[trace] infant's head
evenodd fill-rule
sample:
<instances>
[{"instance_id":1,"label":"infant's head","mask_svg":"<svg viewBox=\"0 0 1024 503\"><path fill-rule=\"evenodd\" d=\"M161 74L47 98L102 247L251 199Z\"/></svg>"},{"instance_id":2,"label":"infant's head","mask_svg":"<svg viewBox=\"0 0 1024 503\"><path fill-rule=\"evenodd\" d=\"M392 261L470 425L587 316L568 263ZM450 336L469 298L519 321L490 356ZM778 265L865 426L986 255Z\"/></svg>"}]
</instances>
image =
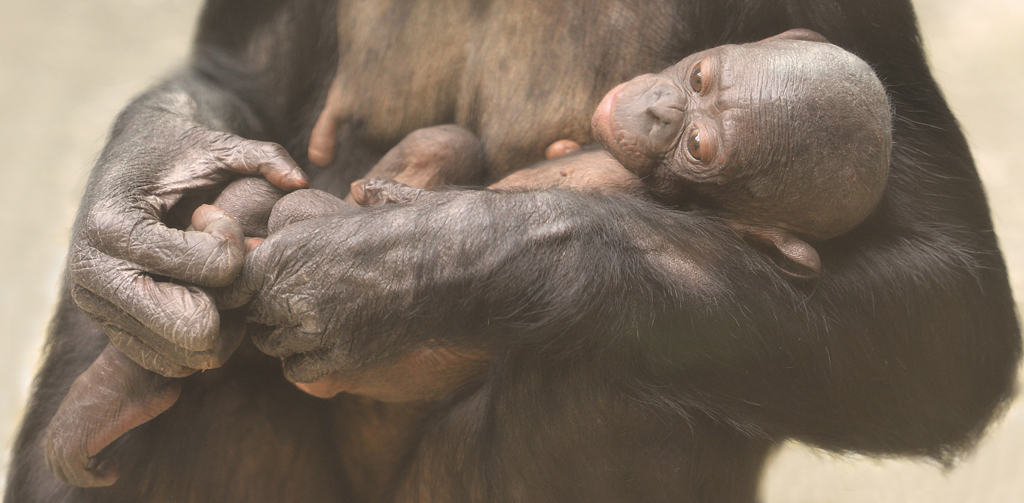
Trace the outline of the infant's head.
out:
<instances>
[{"instance_id":1,"label":"infant's head","mask_svg":"<svg viewBox=\"0 0 1024 503\"><path fill-rule=\"evenodd\" d=\"M742 234L779 251L788 273L805 278L817 275L821 266L816 251L804 241L824 240L843 234L864 220L880 201L886 183L891 149L891 114L884 87L866 62L808 30L792 30L756 43L720 46L692 55L660 73L643 75L614 88L604 98L593 117L594 136L618 161L641 178L656 196L669 203L693 204L713 211Z\"/></svg>"},{"instance_id":2,"label":"infant's head","mask_svg":"<svg viewBox=\"0 0 1024 503\"><path fill-rule=\"evenodd\" d=\"M811 240L823 240L845 233L868 216L880 199L887 179L891 142L891 115L884 88L870 67L862 60L807 30L792 31L751 44L719 46L690 56L660 73L640 76L613 89L603 100L592 120L596 139L627 168L640 176L658 197L672 203L692 202L715 211L737 225L780 230Z\"/></svg>"}]
</instances>

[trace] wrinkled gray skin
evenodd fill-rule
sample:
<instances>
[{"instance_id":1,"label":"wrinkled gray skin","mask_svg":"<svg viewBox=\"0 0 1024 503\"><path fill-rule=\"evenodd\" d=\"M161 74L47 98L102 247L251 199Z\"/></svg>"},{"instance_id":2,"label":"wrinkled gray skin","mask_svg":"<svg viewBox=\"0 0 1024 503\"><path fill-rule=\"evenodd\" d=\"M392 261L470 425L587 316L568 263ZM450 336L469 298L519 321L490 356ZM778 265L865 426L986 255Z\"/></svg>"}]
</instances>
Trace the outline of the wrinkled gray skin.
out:
<instances>
[{"instance_id":1,"label":"wrinkled gray skin","mask_svg":"<svg viewBox=\"0 0 1024 503\"><path fill-rule=\"evenodd\" d=\"M815 277L821 270L817 252L803 240L821 241L846 233L864 220L881 200L888 176L889 160L892 145L890 107L882 84L867 63L809 30L795 29L753 44L719 46L690 56L659 73L640 76L611 90L592 117L596 139L626 168L640 177L661 201L705 207L724 218L730 226L755 241L775 248L789 263L783 265L792 276Z\"/></svg>"},{"instance_id":2,"label":"wrinkled gray skin","mask_svg":"<svg viewBox=\"0 0 1024 503\"><path fill-rule=\"evenodd\" d=\"M820 258L808 241L822 241L848 232L875 210L886 185L892 141L890 107L881 82L865 62L807 29L795 29L756 43L718 47L692 55L658 74L643 75L620 85L607 94L592 118L596 138L618 164L591 152L521 170L490 186L499 189L569 187L601 191L636 192L635 176L664 203L708 210L749 239L777 250L785 262L779 265L790 275L809 280L820 273ZM466 139L470 133L454 126L439 126L412 133L419 139L413 148L393 149L384 159L406 159L404 171L374 169L367 177L382 176L416 187L417 173L433 174L441 166L461 166L478 158L479 145ZM377 188L381 202L408 202L419 192L380 182ZM410 154L418 150L433 153L429 156ZM625 167L634 177L616 171ZM575 161L575 170L565 163Z\"/></svg>"},{"instance_id":3,"label":"wrinkled gray skin","mask_svg":"<svg viewBox=\"0 0 1024 503\"><path fill-rule=\"evenodd\" d=\"M1021 343L1006 275L967 146L927 70L909 2L771 1L530 2L450 2L438 10L435 2L210 2L199 29L192 64L136 100L120 118L90 180L69 254L69 282L79 304L130 360L169 376L222 364L239 316L216 310L209 287L227 284L241 268L243 274L224 299L236 305L251 297L250 317L276 326L253 339L283 360L288 378L313 381L369 365L385 366L418 342L459 343L494 349L500 358L479 388L440 407L407 466L401 501L679 501L754 501L760 471L772 445L791 437L835 450L950 458L977 437L1013 384ZM613 85L720 41L747 42L792 26L811 26L873 63L889 86L898 119L891 185L872 223L822 248L827 265L812 292L794 288L715 217L673 210L636 198L550 191L502 194L487 191L428 193L414 204L396 205L286 225L243 259L232 233L181 232L197 198L205 202L230 174L262 172L283 189L302 187L297 167L272 145L242 138L273 139L300 153L335 66L338 100L327 102L348 141L373 160L414 129L455 120L483 138L492 181L533 160L555 138L592 141L589 113ZM115 453L137 472L109 490L69 490L40 468L39 435L73 377L101 350L105 337L64 297L7 487L12 501L225 501L225 495L267 501L337 501L337 480L360 472L332 470L346 450L321 447L349 430L326 410L277 380L277 362L251 350L219 370L184 379L195 390ZM317 183L358 178L370 165L345 160L313 179ZM571 44L551 40L561 32L573 36Z\"/></svg>"},{"instance_id":4,"label":"wrinkled gray skin","mask_svg":"<svg viewBox=\"0 0 1024 503\"><path fill-rule=\"evenodd\" d=\"M75 380L47 431L45 458L52 471L65 482L79 487L102 487L114 484L118 478L117 466L111 459L96 462L92 459L104 448L129 430L156 417L173 405L180 393L180 385L171 378L188 376L196 370L217 366L237 348L242 336L238 313L231 314L236 321L224 327L213 349L186 353L155 339L147 341L172 354L180 354L188 366L166 365L157 359L149 371L132 361L113 344L109 344L93 364ZM294 222L336 215L356 209L341 199L313 188L288 193L282 189L302 186L301 178L281 178L279 165L262 159L244 160L241 168L227 167L244 173L253 171L247 162L263 163L266 178L246 177L230 182L211 204L198 207L191 219L192 224L181 234L187 239L202 232L223 240L232 254L240 254L244 237L245 248L257 247L261 239ZM411 133L390 151L368 174L368 176L390 176L413 186L400 185L407 190L431 189L440 184L468 184L483 178L480 142L473 134L457 126L436 126ZM118 321L144 333L149 331L136 321L105 305L104 301L87 289L75 289L75 300L99 320L105 320L104 316L119 316ZM379 183L371 183L368 191L363 191L364 182L356 185L348 200L359 204L381 204L394 201L386 199L386 191ZM136 348L134 339L114 339L120 333L117 323L107 322L102 325L115 334L112 339L123 343L129 352ZM268 144L255 144L254 147L281 154ZM402 192L403 201L411 200L410 192Z\"/></svg>"},{"instance_id":5,"label":"wrinkled gray skin","mask_svg":"<svg viewBox=\"0 0 1024 503\"><path fill-rule=\"evenodd\" d=\"M243 139L235 135L205 130L169 120L161 125L168 130L162 137L181 140L185 145L172 150L175 154L158 173L128 170L95 173L92 191L86 195L118 193L125 186L146 188L129 197L104 199L104 204L91 206L80 215L80 231L73 237L67 271L76 282L72 291L77 304L105 327L115 345L141 366L166 377L181 377L195 370L219 367L230 353L217 353L219 334L223 329L216 305L207 288L228 286L242 267L241 227L225 223L225 229L209 232L177 230L154 218L164 215L189 192L208 190L238 174L261 174L282 191L306 187L308 183L303 173L280 145ZM119 152L123 146L114 141L103 154L104 158L132 155L133 151ZM183 282L175 283L155 280L152 275L170 276ZM179 133L170 132L183 127L187 129ZM196 260L179 260L194 256Z\"/></svg>"},{"instance_id":6,"label":"wrinkled gray skin","mask_svg":"<svg viewBox=\"0 0 1024 503\"><path fill-rule=\"evenodd\" d=\"M93 314L114 341L86 371L76 379L47 430L45 453L47 465L65 482L81 487L109 486L118 480L118 469L113 461L94 462L93 457L127 431L154 418L174 404L180 393L180 385L172 378L188 376L197 370L219 366L237 347L241 340L244 320L239 313L227 314L222 320L221 331L212 348L199 351L184 351L154 337L142 344L158 347L181 358L185 365L162 365L154 361L159 372L147 370L127 357L117 345L130 352L141 342L125 335L120 328L125 326L144 334L150 332L136 320L126 317L98 296L83 287L71 291L77 303L85 310ZM184 239L201 239L203 233L222 240L229 254L242 256L243 236L266 237L268 220L275 205L286 193L263 178L246 177L229 184L211 205L204 205L195 210L189 230L181 232ZM302 219L306 214L291 216L285 211L279 214L277 221ZM303 208L313 207L321 199L307 198Z\"/></svg>"},{"instance_id":7,"label":"wrinkled gray skin","mask_svg":"<svg viewBox=\"0 0 1024 503\"><path fill-rule=\"evenodd\" d=\"M800 271L799 277L816 276L820 268L816 251L790 231L820 239L845 232L875 207L884 187L891 145L888 104L882 86L866 63L807 30L793 30L759 43L715 48L689 57L657 75L642 75L611 90L593 117L597 137L610 154L589 150L518 171L490 187L503 190L561 187L610 192L637 192L638 176L664 201L709 203L733 225L755 238L775 245L791 263L785 271ZM57 414L47 442L47 457L52 469L69 482L82 487L108 485L116 481L116 467L109 461L96 465L89 460L127 430L155 417L174 403L180 390L175 384L135 365L111 345L77 381ZM471 185L484 178L483 146L477 137L460 126L444 125L414 131L393 148L353 187L346 201L362 205L415 202L438 185ZM249 176L230 183L210 206L198 208L189 229L226 234L234 244L250 238L265 238L292 223L354 211L354 207L320 190L300 190L289 194L263 179ZM821 130L856 136L840 150L806 147ZM793 130L794 108L820 122L814 128ZM326 396L344 389L345 385L328 378L310 386ZM817 95L813 92L835 81L838 74L849 91ZM802 155L778 156L777 138L783 130L782 139ZM776 96L768 105L743 98L758 95ZM261 343L262 350L273 353L280 343ZM760 198L749 197L753 185L763 187ZM219 352L231 353L237 340ZM809 224L804 214L811 212L816 219ZM728 70L732 80L722 82ZM110 391L122 385L123 393Z\"/></svg>"}]
</instances>

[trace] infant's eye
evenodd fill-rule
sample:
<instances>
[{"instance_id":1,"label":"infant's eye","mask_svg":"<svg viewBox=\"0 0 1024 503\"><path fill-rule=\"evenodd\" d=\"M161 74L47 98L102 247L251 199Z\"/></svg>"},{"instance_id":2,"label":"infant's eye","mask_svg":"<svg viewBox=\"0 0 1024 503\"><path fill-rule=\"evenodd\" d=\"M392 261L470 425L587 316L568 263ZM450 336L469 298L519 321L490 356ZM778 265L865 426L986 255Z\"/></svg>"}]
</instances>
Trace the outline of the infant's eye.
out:
<instances>
[{"instance_id":1,"label":"infant's eye","mask_svg":"<svg viewBox=\"0 0 1024 503\"><path fill-rule=\"evenodd\" d=\"M700 129L695 127L687 134L687 138L685 142L685 146L688 153L694 160L701 161L700 136Z\"/></svg>"},{"instance_id":2,"label":"infant's eye","mask_svg":"<svg viewBox=\"0 0 1024 503\"><path fill-rule=\"evenodd\" d=\"M690 85L694 92L698 93L698 94L702 92L703 86L701 68L702 65L698 65L692 70L690 74L689 81Z\"/></svg>"}]
</instances>

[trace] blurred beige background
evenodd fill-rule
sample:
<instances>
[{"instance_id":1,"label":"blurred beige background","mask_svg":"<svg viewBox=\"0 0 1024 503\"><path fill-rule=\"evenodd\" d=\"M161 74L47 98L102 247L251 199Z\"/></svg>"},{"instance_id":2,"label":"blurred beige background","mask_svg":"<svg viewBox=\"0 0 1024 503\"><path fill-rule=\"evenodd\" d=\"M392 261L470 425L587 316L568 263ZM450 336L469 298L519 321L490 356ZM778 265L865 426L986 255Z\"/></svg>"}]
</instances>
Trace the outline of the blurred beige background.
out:
<instances>
[{"instance_id":1,"label":"blurred beige background","mask_svg":"<svg viewBox=\"0 0 1024 503\"><path fill-rule=\"evenodd\" d=\"M6 473L10 446L40 353L44 330L51 312L72 218L88 171L118 110L133 96L185 58L199 0L0 0L0 111L0 160L6 179L0 186L0 294L0 473ZM1024 126L1024 0L915 0L926 45L935 75L966 132L986 186L1019 303L1024 299ZM952 471L924 462L839 457L797 445L785 446L770 466L762 492L766 503L856 502L1024 502L1024 405L1017 402L991 430L974 454Z\"/></svg>"}]
</instances>

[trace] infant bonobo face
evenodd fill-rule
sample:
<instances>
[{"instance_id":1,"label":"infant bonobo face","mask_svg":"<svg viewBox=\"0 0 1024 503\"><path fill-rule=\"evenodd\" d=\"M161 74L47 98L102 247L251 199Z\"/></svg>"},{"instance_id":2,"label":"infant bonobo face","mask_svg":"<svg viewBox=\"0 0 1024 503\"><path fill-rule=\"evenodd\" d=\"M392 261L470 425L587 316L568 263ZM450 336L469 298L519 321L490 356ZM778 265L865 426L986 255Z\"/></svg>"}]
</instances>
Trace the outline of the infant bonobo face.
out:
<instances>
[{"instance_id":1,"label":"infant bonobo face","mask_svg":"<svg viewBox=\"0 0 1024 503\"><path fill-rule=\"evenodd\" d=\"M890 112L883 86L865 62L806 30L794 30L757 43L722 46L694 54L662 72L640 76L613 89L603 100L593 118L594 137L624 166L642 178L657 196L670 203L693 203L717 211L732 224L793 234L808 239L825 239L842 234L867 217L881 197L887 177L891 140Z\"/></svg>"}]
</instances>

